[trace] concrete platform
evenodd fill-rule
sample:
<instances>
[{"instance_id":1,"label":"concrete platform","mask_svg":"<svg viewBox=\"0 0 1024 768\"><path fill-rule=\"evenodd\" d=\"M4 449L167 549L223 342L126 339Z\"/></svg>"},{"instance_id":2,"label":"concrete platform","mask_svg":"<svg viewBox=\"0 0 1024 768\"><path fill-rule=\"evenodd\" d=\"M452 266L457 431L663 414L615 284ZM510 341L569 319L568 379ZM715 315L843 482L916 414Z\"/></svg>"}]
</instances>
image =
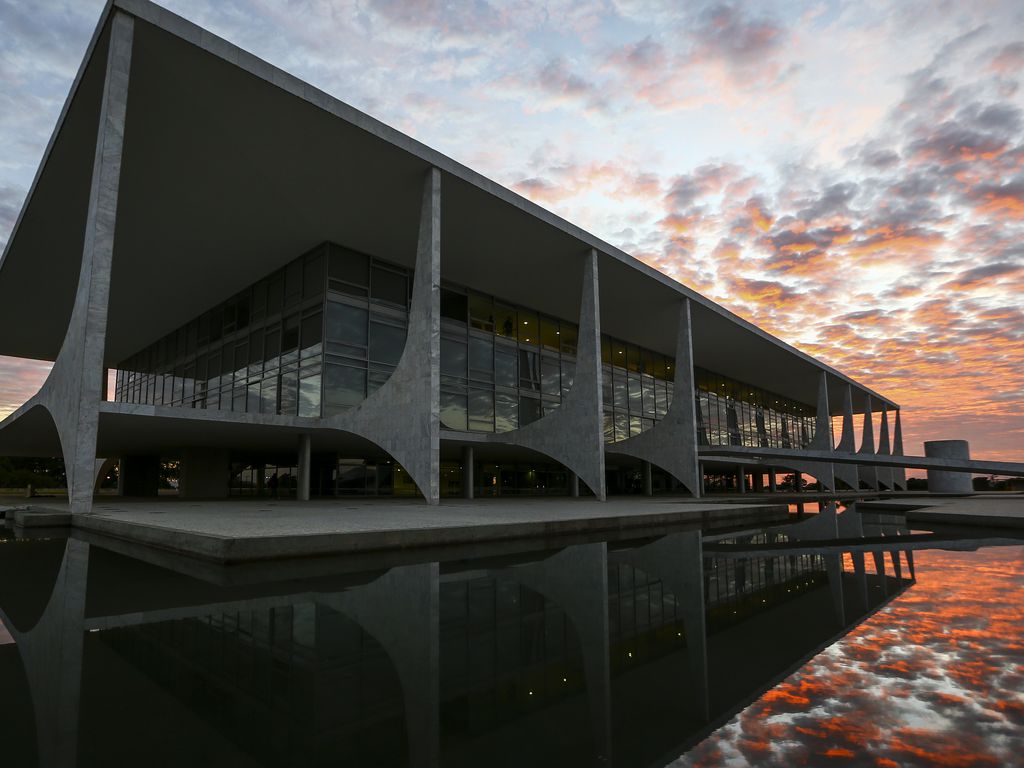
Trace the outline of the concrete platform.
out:
<instances>
[{"instance_id":1,"label":"concrete platform","mask_svg":"<svg viewBox=\"0 0 1024 768\"><path fill-rule=\"evenodd\" d=\"M562 537L590 534L613 538L620 534L655 535L683 526L769 524L789 519L786 504L729 504L631 497L602 503L591 499L545 498L490 499L474 501L448 500L439 507L431 507L418 500L329 500L305 502L261 499L199 502L167 499L119 500L96 499L92 513L67 516L67 510L47 500L47 515L66 515L74 530L115 538L223 564L422 547L450 546L529 538L552 541Z\"/></svg>"},{"instance_id":2,"label":"concrete platform","mask_svg":"<svg viewBox=\"0 0 1024 768\"><path fill-rule=\"evenodd\" d=\"M940 497L924 496L902 496L900 498L857 503L860 511L893 511L905 513L907 522L913 522L998 528L1024 529L1024 494L1012 493L997 494L991 493L968 496L944 496Z\"/></svg>"}]
</instances>

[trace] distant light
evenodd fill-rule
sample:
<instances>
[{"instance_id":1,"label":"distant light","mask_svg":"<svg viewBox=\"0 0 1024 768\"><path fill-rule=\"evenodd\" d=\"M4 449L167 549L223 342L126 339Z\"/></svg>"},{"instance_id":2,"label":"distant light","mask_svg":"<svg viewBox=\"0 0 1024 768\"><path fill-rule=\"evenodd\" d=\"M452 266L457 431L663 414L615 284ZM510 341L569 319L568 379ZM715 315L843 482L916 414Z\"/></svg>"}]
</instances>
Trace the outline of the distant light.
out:
<instances>
[{"instance_id":1,"label":"distant light","mask_svg":"<svg viewBox=\"0 0 1024 768\"><path fill-rule=\"evenodd\" d=\"M632 654L631 652L627 652L627 657L632 658Z\"/></svg>"},{"instance_id":2,"label":"distant light","mask_svg":"<svg viewBox=\"0 0 1024 768\"><path fill-rule=\"evenodd\" d=\"M528 695L532 696L533 695L533 691L531 689L529 692L528 690Z\"/></svg>"},{"instance_id":3,"label":"distant light","mask_svg":"<svg viewBox=\"0 0 1024 768\"><path fill-rule=\"evenodd\" d=\"M563 679L562 677L563 683L567 683L567 678L563 677Z\"/></svg>"},{"instance_id":4,"label":"distant light","mask_svg":"<svg viewBox=\"0 0 1024 768\"><path fill-rule=\"evenodd\" d=\"M560 335L560 331L556 331L556 335Z\"/></svg>"},{"instance_id":5,"label":"distant light","mask_svg":"<svg viewBox=\"0 0 1024 768\"><path fill-rule=\"evenodd\" d=\"M528 321L524 320L523 323L524 325L528 325Z\"/></svg>"}]
</instances>

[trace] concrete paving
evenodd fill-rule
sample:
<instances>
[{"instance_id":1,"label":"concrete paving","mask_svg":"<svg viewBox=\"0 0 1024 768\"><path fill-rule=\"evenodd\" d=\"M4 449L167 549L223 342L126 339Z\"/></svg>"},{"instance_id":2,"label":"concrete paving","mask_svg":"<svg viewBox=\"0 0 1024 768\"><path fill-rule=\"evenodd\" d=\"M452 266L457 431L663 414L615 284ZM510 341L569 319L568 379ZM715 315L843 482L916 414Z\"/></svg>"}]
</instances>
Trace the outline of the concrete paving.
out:
<instances>
[{"instance_id":1,"label":"concrete paving","mask_svg":"<svg viewBox=\"0 0 1024 768\"><path fill-rule=\"evenodd\" d=\"M728 525L769 524L789 519L786 505L694 502L679 498L625 498L602 503L593 499L533 498L470 500L452 499L439 506L429 506L417 499L369 499L300 501L261 499L215 501L106 499L98 496L90 513L71 515L71 527L225 564L314 555L326 555L408 548L474 544L520 538L554 539L587 533L614 536L623 531L636 535L663 533L674 527L705 524ZM18 516L67 513L66 502L47 498Z\"/></svg>"},{"instance_id":2,"label":"concrete paving","mask_svg":"<svg viewBox=\"0 0 1024 768\"><path fill-rule=\"evenodd\" d=\"M1024 494L1008 493L1004 494L983 494L960 497L949 496L941 497L899 495L899 499L889 499L882 501L862 502L857 505L860 511L904 511L908 522L935 523L1000 528L1024 529Z\"/></svg>"}]
</instances>

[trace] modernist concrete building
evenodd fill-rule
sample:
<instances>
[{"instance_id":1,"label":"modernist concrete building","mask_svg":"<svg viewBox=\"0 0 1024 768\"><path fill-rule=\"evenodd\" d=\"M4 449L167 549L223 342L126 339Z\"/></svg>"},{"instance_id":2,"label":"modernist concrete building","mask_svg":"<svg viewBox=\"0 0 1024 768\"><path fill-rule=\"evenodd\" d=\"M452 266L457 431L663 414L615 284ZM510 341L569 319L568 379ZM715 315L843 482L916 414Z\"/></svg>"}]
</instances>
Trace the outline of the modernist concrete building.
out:
<instances>
[{"instance_id":1,"label":"modernist concrete building","mask_svg":"<svg viewBox=\"0 0 1024 768\"><path fill-rule=\"evenodd\" d=\"M103 461L120 461L123 492L155 493L158 461L178 461L183 496L217 497L231 493L366 494L478 495L679 490L698 496L711 479L727 475L760 490L769 471L808 473L826 488L903 487L901 423L898 404L781 341L610 245L454 161L145 0L115 0L103 14L0 264L0 354L56 361L41 391L0 425L0 454L64 456L74 511L88 510ZM854 414L864 414L862 440L855 444Z\"/></svg>"}]
</instances>

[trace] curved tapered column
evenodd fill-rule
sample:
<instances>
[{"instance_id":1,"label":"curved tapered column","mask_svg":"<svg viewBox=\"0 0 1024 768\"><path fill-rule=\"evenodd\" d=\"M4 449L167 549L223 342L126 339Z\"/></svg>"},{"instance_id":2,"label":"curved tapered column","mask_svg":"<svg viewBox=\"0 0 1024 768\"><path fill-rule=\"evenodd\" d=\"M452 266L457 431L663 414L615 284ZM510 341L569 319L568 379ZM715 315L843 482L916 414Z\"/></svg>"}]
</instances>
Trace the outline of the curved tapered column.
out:
<instances>
[{"instance_id":1,"label":"curved tapered column","mask_svg":"<svg viewBox=\"0 0 1024 768\"><path fill-rule=\"evenodd\" d=\"M436 167L427 172L423 189L415 269L406 344L396 369L385 383L353 410L324 419L324 425L360 435L380 446L406 470L430 505L439 503L440 493L439 466L440 408L440 275L441 173Z\"/></svg>"},{"instance_id":2,"label":"curved tapered column","mask_svg":"<svg viewBox=\"0 0 1024 768\"><path fill-rule=\"evenodd\" d=\"M630 456L660 467L685 486L693 496L700 497L700 480L697 449L697 429L693 367L690 299L684 299L680 306L676 342L675 371L672 401L664 417L648 429L639 434L607 446L608 452Z\"/></svg>"},{"instance_id":3,"label":"curved tapered column","mask_svg":"<svg viewBox=\"0 0 1024 768\"><path fill-rule=\"evenodd\" d=\"M867 396L864 416L862 441L858 453L874 455L876 453L874 441L873 414L870 396ZM859 480L867 485L869 489L878 490L878 481L876 467L868 465L858 465L858 472Z\"/></svg>"},{"instance_id":4,"label":"curved tapered column","mask_svg":"<svg viewBox=\"0 0 1024 768\"><path fill-rule=\"evenodd\" d=\"M36 400L49 411L56 426L65 462L70 510L74 513L90 512L95 487L97 435L100 403L103 398L105 371L103 362L107 329L107 320L130 73L134 26L132 17L116 11L111 18L103 90L100 108L78 286L65 339L52 369Z\"/></svg>"},{"instance_id":5,"label":"curved tapered column","mask_svg":"<svg viewBox=\"0 0 1024 768\"><path fill-rule=\"evenodd\" d=\"M560 407L551 414L511 432L488 436L490 441L521 446L541 453L561 463L587 485L599 500L606 500L605 467L603 440L603 404L601 386L600 321L598 255L592 248L584 258L580 310L576 373L571 388L563 397Z\"/></svg>"},{"instance_id":6,"label":"curved tapered column","mask_svg":"<svg viewBox=\"0 0 1024 768\"><path fill-rule=\"evenodd\" d=\"M893 438L892 456L904 456L903 447L901 416L901 410L896 408ZM892 469L894 490L907 490L906 475L906 470L902 467Z\"/></svg>"},{"instance_id":7,"label":"curved tapered column","mask_svg":"<svg viewBox=\"0 0 1024 768\"><path fill-rule=\"evenodd\" d=\"M499 572L501 578L511 578L551 600L563 610L576 632L580 642L595 745L597 765L609 765L611 760L610 673L608 609L608 560L606 542L570 546L545 559Z\"/></svg>"},{"instance_id":8,"label":"curved tapered column","mask_svg":"<svg viewBox=\"0 0 1024 768\"><path fill-rule=\"evenodd\" d=\"M877 452L878 455L890 455L890 445L889 434L888 413L887 406L883 404L880 420L880 431L879 442ZM876 475L880 489L893 490L893 470L889 467L875 466Z\"/></svg>"},{"instance_id":9,"label":"curved tapered column","mask_svg":"<svg viewBox=\"0 0 1024 768\"><path fill-rule=\"evenodd\" d=\"M841 437L836 448L837 452L854 453L856 449L856 443L853 420L852 387L847 383L844 394ZM859 475L857 465L853 464L833 464L833 474L836 480L841 480L848 485L850 489L859 490Z\"/></svg>"},{"instance_id":10,"label":"curved tapered column","mask_svg":"<svg viewBox=\"0 0 1024 768\"><path fill-rule=\"evenodd\" d=\"M689 697L694 714L706 721L710 716L710 707L708 679L707 634L706 629L702 540L700 530L666 535L646 545L618 553L621 558L639 569L660 579L666 591L673 595L681 611L684 624L691 677L693 689L681 694Z\"/></svg>"},{"instance_id":11,"label":"curved tapered column","mask_svg":"<svg viewBox=\"0 0 1024 768\"><path fill-rule=\"evenodd\" d=\"M402 687L411 766L431 768L439 764L440 732L439 641L439 563L428 563L419 565L395 567L371 583L342 592L318 597L319 602L348 616L364 628L386 651L399 676Z\"/></svg>"}]
</instances>

